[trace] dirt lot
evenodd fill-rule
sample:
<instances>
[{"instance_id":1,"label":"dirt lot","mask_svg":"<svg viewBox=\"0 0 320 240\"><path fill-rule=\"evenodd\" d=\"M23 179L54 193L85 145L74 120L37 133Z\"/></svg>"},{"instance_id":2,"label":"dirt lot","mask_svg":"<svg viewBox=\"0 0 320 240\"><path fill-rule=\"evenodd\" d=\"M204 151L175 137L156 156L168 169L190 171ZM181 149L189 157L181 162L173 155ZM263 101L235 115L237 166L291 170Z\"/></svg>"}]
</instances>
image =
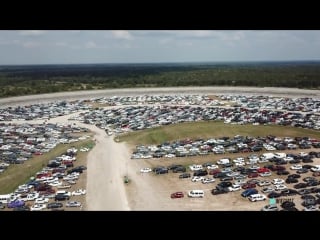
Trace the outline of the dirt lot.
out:
<instances>
[{"instance_id":1,"label":"dirt lot","mask_svg":"<svg viewBox=\"0 0 320 240\"><path fill-rule=\"evenodd\" d=\"M260 210L262 206L266 205L269 201L258 202L252 203L240 196L241 191L227 194L213 196L209 191L217 184L218 180L214 183L204 184L200 182L193 183L190 179L178 179L178 173L172 173L161 175L155 175L151 173L140 174L140 169L144 167L150 167L158 165L168 165L172 163L184 164L201 163L213 160L213 154L206 157L188 158L159 159L137 160L130 159L132 146L128 146L124 143L118 143L113 141L113 137L107 136L105 132L95 126L85 125L95 133L96 145L92 151L88 154L87 163L87 189L86 202L84 210L141 210L145 211L152 210L173 210L178 211L186 210L221 211L230 210L234 211L251 210ZM242 93L278 95L302 97L306 96L313 97L317 97L320 95L319 91L275 88L226 88L210 87L208 88L185 88L153 89L135 89L107 90L81 93L77 92L73 93L65 93L47 94L36 96L21 97L6 99L1 99L1 106L11 105L26 104L42 101L50 101L63 98L68 99L81 97L82 99L100 96L145 94L192 93L206 94L229 93ZM179 199L170 199L170 193L177 191L181 191L186 192L193 189L202 189L206 192L204 198L200 199L192 199L187 197ZM302 209L300 196L295 196L295 201L298 209ZM128 175L130 179L130 183L126 185L123 181L124 175ZM313 164L320 164L320 160L317 158ZM62 117L59 121L66 121L67 117ZM279 178L279 176L273 174L272 178ZM303 178L308 174L302 174ZM291 189L293 184L289 184Z\"/></svg>"}]
</instances>

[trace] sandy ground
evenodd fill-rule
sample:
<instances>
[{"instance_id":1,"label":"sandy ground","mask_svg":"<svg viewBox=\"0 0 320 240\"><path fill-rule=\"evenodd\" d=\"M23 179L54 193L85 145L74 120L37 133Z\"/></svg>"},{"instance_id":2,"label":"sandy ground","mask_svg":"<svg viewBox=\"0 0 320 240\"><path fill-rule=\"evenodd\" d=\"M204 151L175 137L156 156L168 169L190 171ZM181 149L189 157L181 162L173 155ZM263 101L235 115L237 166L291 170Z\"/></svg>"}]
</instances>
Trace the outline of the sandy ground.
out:
<instances>
[{"instance_id":1,"label":"sandy ground","mask_svg":"<svg viewBox=\"0 0 320 240\"><path fill-rule=\"evenodd\" d=\"M200 182L191 182L190 179L178 179L178 173L172 173L161 175L156 175L152 173L147 173L141 174L140 169L144 167L153 167L159 165L167 166L172 163L202 163L213 159L213 154L206 158L201 157L193 158L154 159L142 160L136 160L130 159L132 148L124 143L118 143L113 140L113 136L109 136L102 130L92 125L88 125L79 123L80 126L86 127L95 133L96 145L88 154L87 165L87 190L85 210L116 211L138 210L147 211L151 210L155 211L168 210L179 211L188 210L219 211L232 210L236 211L249 210L260 210L262 206L266 205L268 201L257 202L252 203L240 196L240 192L237 192L213 196L210 192L219 180L216 180L216 183L204 184ZM63 93L49 94L3 99L0 100L1 107L8 105L28 104L41 101L51 101L64 98L66 99L77 98L91 98L99 96L153 94L184 93L214 94L223 93L248 93L291 96L296 95L300 97L306 96L311 97L316 97L320 96L319 91L291 89L271 88L247 88L207 87L205 88L177 88L148 89L123 89L86 92L79 93L79 92L68 93L68 96ZM170 193L177 191L182 191L186 194L191 189L203 189L205 192L205 197L200 199L194 199L186 197L179 199L170 199ZM50 120L50 122L68 122L69 115ZM128 175L130 179L130 183L126 185L123 181L124 175ZM316 163L320 164L320 160Z\"/></svg>"},{"instance_id":2,"label":"sandy ground","mask_svg":"<svg viewBox=\"0 0 320 240\"><path fill-rule=\"evenodd\" d=\"M5 98L0 99L0 106L2 107L19 105L24 104L32 104L42 102L42 103L60 100L70 100L87 99L100 97L123 96L148 95L175 94L179 93L180 94L245 94L258 95L281 96L288 97L292 96L309 97L320 97L320 90L311 90L292 88L279 88L267 87L263 88L251 87L217 87L208 86L206 87L179 87L157 88L132 88L114 89L96 90L86 91L64 92L55 93L24 96Z\"/></svg>"}]
</instances>

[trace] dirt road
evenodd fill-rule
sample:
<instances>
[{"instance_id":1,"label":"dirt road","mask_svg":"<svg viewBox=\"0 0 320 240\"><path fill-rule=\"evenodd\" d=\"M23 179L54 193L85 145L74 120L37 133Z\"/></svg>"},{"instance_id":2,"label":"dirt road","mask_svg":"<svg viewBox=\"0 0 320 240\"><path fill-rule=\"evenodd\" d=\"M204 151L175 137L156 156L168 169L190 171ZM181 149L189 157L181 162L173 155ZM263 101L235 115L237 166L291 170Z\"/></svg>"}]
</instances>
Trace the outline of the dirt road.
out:
<instances>
[{"instance_id":1,"label":"dirt road","mask_svg":"<svg viewBox=\"0 0 320 240\"><path fill-rule=\"evenodd\" d=\"M86 210L171 210L254 210L258 210L268 202L259 202L251 203L246 199L242 198L238 192L222 195L214 196L209 192L212 188L211 184L194 183L187 179L178 179L178 174L155 175L151 173L141 174L140 169L144 167L153 167L157 165L168 165L173 162L178 163L182 163L183 159L155 160L134 160L130 159L131 149L124 143L118 143L113 140L113 136L107 136L104 130L97 128L96 126L78 123L80 125L88 128L95 133L96 145L91 151L88 156L87 165L87 185ZM243 93L241 94L277 95L286 97L290 96L295 97L312 97L316 98L320 96L320 92L315 90L288 89L280 88L260 88L194 87L191 88L185 87L183 88L162 88L140 89L124 89L48 94L2 99L0 101L1 108L7 105L13 106L16 105L23 105L48 101L78 99L87 99L102 96L124 95L161 94L191 93L192 94L219 94L223 93L230 94ZM202 199L191 199L186 197L181 199L170 199L170 193L177 191L184 191L185 195L190 189L203 189L206 196ZM68 122L69 115L50 120L50 122ZM127 185L123 184L123 175L129 175L131 182ZM205 160L197 159L194 163L200 163ZM320 164L320 159L316 163Z\"/></svg>"},{"instance_id":2,"label":"dirt road","mask_svg":"<svg viewBox=\"0 0 320 240\"><path fill-rule=\"evenodd\" d=\"M281 88L267 87L263 88L251 87L220 87L216 86L198 87L194 86L192 87L179 87L157 88L133 88L113 89L82 91L68 92L64 92L45 94L34 95L14 97L0 99L0 106L2 107L32 104L42 102L42 103L60 100L76 100L81 99L81 100L100 97L123 96L149 95L172 94L241 94L260 95L279 96L290 97L288 96L311 97L320 97L320 90L311 90L292 88Z\"/></svg>"}]
</instances>

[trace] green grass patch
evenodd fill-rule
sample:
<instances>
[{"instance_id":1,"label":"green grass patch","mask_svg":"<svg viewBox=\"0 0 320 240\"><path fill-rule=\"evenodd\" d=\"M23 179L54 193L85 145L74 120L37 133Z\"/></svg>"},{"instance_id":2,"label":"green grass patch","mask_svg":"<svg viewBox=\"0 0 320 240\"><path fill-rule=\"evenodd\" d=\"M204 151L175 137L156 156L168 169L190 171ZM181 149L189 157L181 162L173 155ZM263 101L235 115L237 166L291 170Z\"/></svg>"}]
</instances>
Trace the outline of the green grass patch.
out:
<instances>
[{"instance_id":1,"label":"green grass patch","mask_svg":"<svg viewBox=\"0 0 320 240\"><path fill-rule=\"evenodd\" d=\"M184 123L165 126L139 131L128 133L118 136L119 142L124 141L130 144L138 145L139 144L159 144L168 141L179 140L189 138L194 139L201 138L205 139L212 138L217 138L226 136L231 137L238 135L258 137L258 136L263 137L269 135L274 135L278 137L303 137L320 138L320 132L315 130L299 128L289 126L271 125L237 125L225 124L221 121L209 121L205 122L200 122Z\"/></svg>"},{"instance_id":2,"label":"green grass patch","mask_svg":"<svg viewBox=\"0 0 320 240\"><path fill-rule=\"evenodd\" d=\"M90 139L86 139L81 141L68 144L60 144L53 149L49 152L39 156L34 156L23 164L18 164L10 165L7 170L0 174L0 194L8 194L12 192L20 185L25 183L40 170L47 165L48 161L53 159L65 153L69 147L75 147L77 148L84 147L92 148L94 145L94 141Z\"/></svg>"}]
</instances>

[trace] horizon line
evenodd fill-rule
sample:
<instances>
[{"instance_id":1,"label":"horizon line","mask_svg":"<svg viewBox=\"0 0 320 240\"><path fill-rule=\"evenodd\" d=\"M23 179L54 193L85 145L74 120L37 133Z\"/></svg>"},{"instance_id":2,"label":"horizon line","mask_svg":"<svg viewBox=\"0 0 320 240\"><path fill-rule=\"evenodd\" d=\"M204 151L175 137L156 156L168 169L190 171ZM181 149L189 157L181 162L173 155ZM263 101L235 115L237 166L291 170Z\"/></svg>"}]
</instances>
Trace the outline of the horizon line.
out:
<instances>
[{"instance_id":1,"label":"horizon line","mask_svg":"<svg viewBox=\"0 0 320 240\"><path fill-rule=\"evenodd\" d=\"M17 66L42 66L63 65L143 65L150 64L148 65L167 64L210 64L231 63L270 63L274 62L275 63L280 62L278 63L287 62L320 62L320 59L305 59L303 60L249 60L227 61L175 61L169 62L171 61L165 62L123 62L125 63L117 62L111 62L89 63L48 63L40 64L42 63L26 64L0 64L0 67Z\"/></svg>"}]
</instances>

